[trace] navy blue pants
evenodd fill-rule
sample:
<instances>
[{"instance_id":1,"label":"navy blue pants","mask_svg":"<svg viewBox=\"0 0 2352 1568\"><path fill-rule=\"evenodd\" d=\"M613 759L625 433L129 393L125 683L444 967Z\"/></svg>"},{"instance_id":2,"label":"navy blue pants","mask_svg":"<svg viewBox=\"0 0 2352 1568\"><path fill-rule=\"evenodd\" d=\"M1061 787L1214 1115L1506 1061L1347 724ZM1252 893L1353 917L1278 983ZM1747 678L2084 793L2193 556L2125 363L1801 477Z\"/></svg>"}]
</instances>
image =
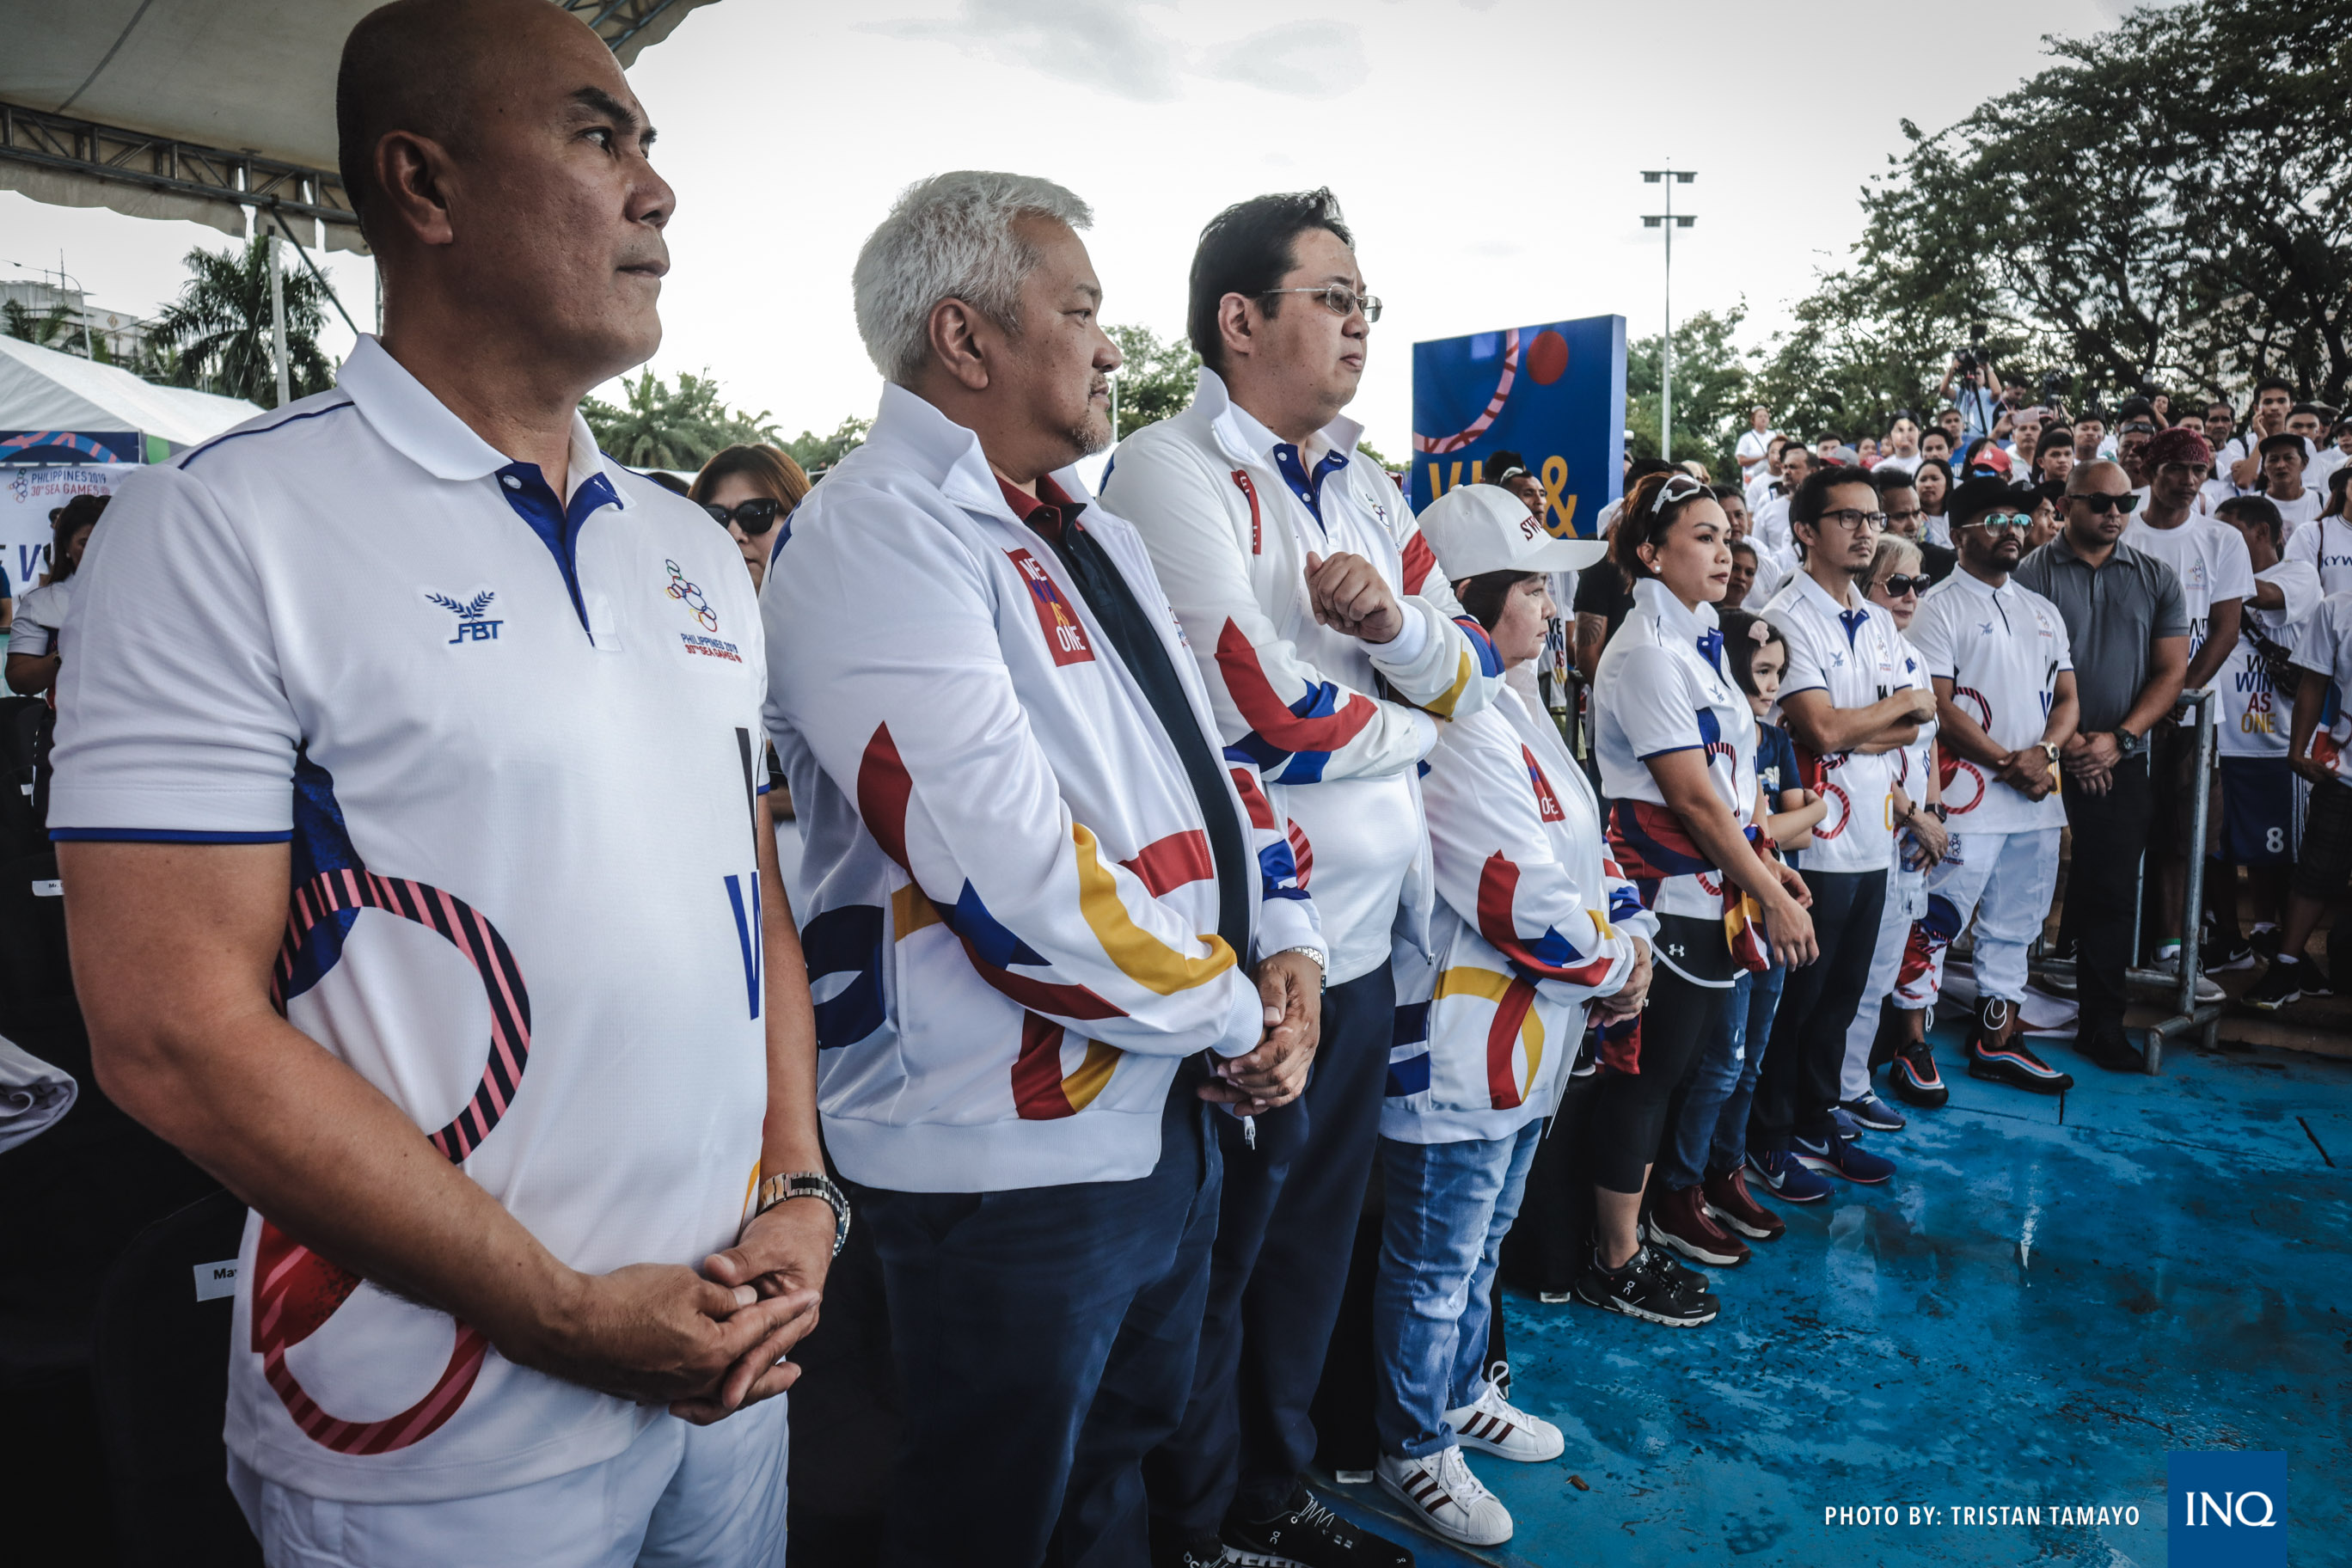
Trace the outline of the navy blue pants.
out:
<instances>
[{"instance_id":1,"label":"navy blue pants","mask_svg":"<svg viewBox=\"0 0 2352 1568\"><path fill-rule=\"evenodd\" d=\"M1319 1048L1308 1086L1298 1100L1256 1120L1255 1148L1248 1147L1238 1119L1220 1113L1215 1122L1223 1157L1224 1184L1192 1398L1181 1428L1144 1464L1155 1530L1191 1536L1216 1531L1227 1516L1261 1520L1282 1511L1317 1448L1310 1413L1339 1304L1374 1153L1396 1006L1391 972L1385 966L1323 993Z\"/></svg>"},{"instance_id":2,"label":"navy blue pants","mask_svg":"<svg viewBox=\"0 0 2352 1568\"><path fill-rule=\"evenodd\" d=\"M1189 1075L1171 1090L1158 1167L1146 1178L976 1194L920 1194L860 1189L858 1219L871 1227L886 1277L892 1338L902 1388L904 1439L881 1559L887 1565L1143 1565L1149 1561L1141 1459L1177 1427L1190 1395L1219 1201L1219 1157Z\"/></svg>"}]
</instances>

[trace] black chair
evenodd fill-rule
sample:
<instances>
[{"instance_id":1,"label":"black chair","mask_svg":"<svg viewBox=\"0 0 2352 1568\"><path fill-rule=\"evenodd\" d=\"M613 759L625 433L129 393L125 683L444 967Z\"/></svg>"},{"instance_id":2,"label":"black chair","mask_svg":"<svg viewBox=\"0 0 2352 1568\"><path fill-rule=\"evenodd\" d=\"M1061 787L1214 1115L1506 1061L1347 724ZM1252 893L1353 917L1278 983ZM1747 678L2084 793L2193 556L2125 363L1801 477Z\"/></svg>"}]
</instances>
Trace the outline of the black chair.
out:
<instances>
[{"instance_id":1,"label":"black chair","mask_svg":"<svg viewBox=\"0 0 2352 1568\"><path fill-rule=\"evenodd\" d=\"M109 1273L100 1295L92 1346L92 1367L119 1562L126 1568L260 1568L262 1553L226 1484L223 1423L229 1360L233 1299L226 1292L199 1300L199 1273L217 1289L212 1267L236 1258L247 1211L243 1204L226 1190L213 1193L149 1226L131 1240Z\"/></svg>"}]
</instances>

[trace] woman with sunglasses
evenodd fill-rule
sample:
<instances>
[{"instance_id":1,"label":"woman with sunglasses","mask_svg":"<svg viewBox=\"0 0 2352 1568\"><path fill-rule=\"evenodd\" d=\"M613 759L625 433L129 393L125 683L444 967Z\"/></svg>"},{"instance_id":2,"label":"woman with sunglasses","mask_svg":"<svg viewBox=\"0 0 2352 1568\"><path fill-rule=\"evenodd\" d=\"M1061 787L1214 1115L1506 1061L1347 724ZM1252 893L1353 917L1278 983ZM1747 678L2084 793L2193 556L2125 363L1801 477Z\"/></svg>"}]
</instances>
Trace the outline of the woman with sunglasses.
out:
<instances>
[{"instance_id":1,"label":"woman with sunglasses","mask_svg":"<svg viewBox=\"0 0 2352 1568\"><path fill-rule=\"evenodd\" d=\"M729 531L741 552L756 589L763 582L765 569L777 541L772 531L811 489L811 480L792 456L765 445L734 445L722 449L705 463L688 493Z\"/></svg>"},{"instance_id":2,"label":"woman with sunglasses","mask_svg":"<svg viewBox=\"0 0 2352 1568\"><path fill-rule=\"evenodd\" d=\"M1898 858L1889 871L1887 893L1864 996L1887 998L1895 988L1914 921L1926 913L1926 873L1948 852L1934 738L1937 724L1931 719L1921 724L1916 742L1894 752L1895 784L1891 803L1897 835ZM1901 1021L1865 1005L1849 1026L1841 1078L1839 1110L1860 1129L1899 1131L1906 1120L1874 1093L1871 1076L1876 1066L1895 1060L1893 1046L1905 1037ZM1864 584L1867 597L1888 613L1899 636L1897 652L1908 685L1933 693L1925 658L1901 634L1907 633L1928 584L1918 545L1891 533L1879 539ZM1930 1058L1896 1064L1896 1078L1913 1104L1941 1105L1946 1095Z\"/></svg>"},{"instance_id":3,"label":"woman with sunglasses","mask_svg":"<svg viewBox=\"0 0 2352 1568\"><path fill-rule=\"evenodd\" d=\"M1600 659L1594 686L1595 742L1617 861L1659 921L1649 1004L1630 1028L1604 1028L1591 1153L1595 1189L1595 1244L1574 1292L1586 1304L1676 1328L1712 1321L1720 1308L1701 1277L1640 1242L1639 1214L1673 1099L1701 1043L1713 1033L1738 968L1764 969L1766 933L1773 958L1797 965L1813 961L1817 949L1802 881L1777 858L1759 826L1766 814L1755 769L1756 717L1727 667L1716 610L1730 575L1727 518L1709 488L1682 474L1645 475L1623 502L1611 539L1612 557L1632 581L1633 605Z\"/></svg>"}]
</instances>

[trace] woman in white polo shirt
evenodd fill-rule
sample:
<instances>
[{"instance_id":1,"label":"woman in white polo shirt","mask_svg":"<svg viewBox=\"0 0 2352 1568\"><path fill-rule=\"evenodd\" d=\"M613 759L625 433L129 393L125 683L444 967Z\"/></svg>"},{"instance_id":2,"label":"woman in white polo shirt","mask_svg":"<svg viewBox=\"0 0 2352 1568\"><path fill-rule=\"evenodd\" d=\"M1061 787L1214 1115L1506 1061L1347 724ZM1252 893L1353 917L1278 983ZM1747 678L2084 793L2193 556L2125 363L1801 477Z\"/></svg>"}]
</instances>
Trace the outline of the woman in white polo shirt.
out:
<instances>
[{"instance_id":1,"label":"woman in white polo shirt","mask_svg":"<svg viewBox=\"0 0 2352 1568\"><path fill-rule=\"evenodd\" d=\"M1575 1291L1586 1303L1675 1327L1711 1321L1719 1306L1700 1278L1639 1243L1638 1212L1671 1096L1732 986L1735 963L1762 967L1759 943L1768 932L1772 956L1792 965L1811 962L1816 948L1801 879L1776 859L1756 826L1764 814L1754 768L1754 714L1724 665L1715 610L1730 575L1726 517L1708 488L1685 475L1646 475L1624 501L1612 540L1612 556L1633 579L1635 605L1600 659L1594 690L1596 749L1617 860L1659 921L1652 990L1633 1039L1608 1041L1595 1122L1596 1245Z\"/></svg>"},{"instance_id":2,"label":"woman in white polo shirt","mask_svg":"<svg viewBox=\"0 0 2352 1568\"><path fill-rule=\"evenodd\" d=\"M1428 957L1401 944L1395 968L1398 1007L1380 1131L1387 1204L1374 1305L1379 1481L1445 1536L1479 1546L1508 1540L1512 1520L1462 1461L1465 1446L1504 1458L1540 1462L1563 1451L1559 1429L1510 1405L1486 1363L1491 1294L1502 1241L1517 1215L1537 1146L1585 1039L1588 1003L1604 1017L1637 1015L1651 975L1648 941L1657 923L1608 857L1600 805L1553 722L1507 682L1490 707L1443 727L1421 783L1437 892ZM1418 524L1461 602L1488 635L1507 672L1541 654L1552 609L1546 574L1593 565L1603 544L1552 538L1507 489L1489 484L1456 487L1422 513Z\"/></svg>"}]
</instances>

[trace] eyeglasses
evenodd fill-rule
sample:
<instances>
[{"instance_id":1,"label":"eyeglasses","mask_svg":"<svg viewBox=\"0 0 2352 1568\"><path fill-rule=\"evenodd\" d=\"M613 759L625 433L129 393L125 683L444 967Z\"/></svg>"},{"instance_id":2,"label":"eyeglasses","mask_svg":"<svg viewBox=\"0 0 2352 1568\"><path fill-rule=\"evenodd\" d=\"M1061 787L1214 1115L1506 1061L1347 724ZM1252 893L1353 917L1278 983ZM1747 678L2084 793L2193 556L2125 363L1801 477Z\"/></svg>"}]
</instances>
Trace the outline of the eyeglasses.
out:
<instances>
[{"instance_id":1,"label":"eyeglasses","mask_svg":"<svg viewBox=\"0 0 2352 1568\"><path fill-rule=\"evenodd\" d=\"M1931 584L1930 579L1924 574L1911 575L1895 574L1883 579L1882 590L1889 598L1897 598L1923 592Z\"/></svg>"},{"instance_id":2,"label":"eyeglasses","mask_svg":"<svg viewBox=\"0 0 2352 1568\"><path fill-rule=\"evenodd\" d=\"M2031 528L2033 519L2028 514L1994 511L1986 514L1969 526L1979 527L1993 534L1999 534L2012 529L2025 531Z\"/></svg>"},{"instance_id":3,"label":"eyeglasses","mask_svg":"<svg viewBox=\"0 0 2352 1568\"><path fill-rule=\"evenodd\" d=\"M1360 309L1368 322L1377 322L1381 317L1383 302L1377 297L1367 294L1360 296L1345 287L1331 285L1314 288L1276 289L1262 291L1261 299L1281 294L1305 294L1313 296L1335 314L1345 317Z\"/></svg>"},{"instance_id":4,"label":"eyeglasses","mask_svg":"<svg viewBox=\"0 0 2352 1568\"><path fill-rule=\"evenodd\" d=\"M1883 528L1888 519L1885 511L1866 512L1854 509L1848 508L1823 511L1817 521L1816 527L1824 524L1834 524L1853 532L1860 532L1866 527L1874 531Z\"/></svg>"},{"instance_id":5,"label":"eyeglasses","mask_svg":"<svg viewBox=\"0 0 2352 1568\"><path fill-rule=\"evenodd\" d=\"M1916 521L1924 515L1922 510L1916 507L1904 510L1888 511L1885 515L1888 524L1900 524Z\"/></svg>"},{"instance_id":6,"label":"eyeglasses","mask_svg":"<svg viewBox=\"0 0 2352 1568\"><path fill-rule=\"evenodd\" d=\"M2067 499L2072 501L2079 501L2095 513L2103 514L2112 510L2127 516L2137 509L2139 500L2137 493L2129 492L2120 495L2092 492L2075 494Z\"/></svg>"},{"instance_id":7,"label":"eyeglasses","mask_svg":"<svg viewBox=\"0 0 2352 1568\"><path fill-rule=\"evenodd\" d=\"M701 503L705 510L721 526L732 523L749 536L755 537L764 534L774 525L783 504L772 498L755 498L742 501L731 510L710 502Z\"/></svg>"}]
</instances>

